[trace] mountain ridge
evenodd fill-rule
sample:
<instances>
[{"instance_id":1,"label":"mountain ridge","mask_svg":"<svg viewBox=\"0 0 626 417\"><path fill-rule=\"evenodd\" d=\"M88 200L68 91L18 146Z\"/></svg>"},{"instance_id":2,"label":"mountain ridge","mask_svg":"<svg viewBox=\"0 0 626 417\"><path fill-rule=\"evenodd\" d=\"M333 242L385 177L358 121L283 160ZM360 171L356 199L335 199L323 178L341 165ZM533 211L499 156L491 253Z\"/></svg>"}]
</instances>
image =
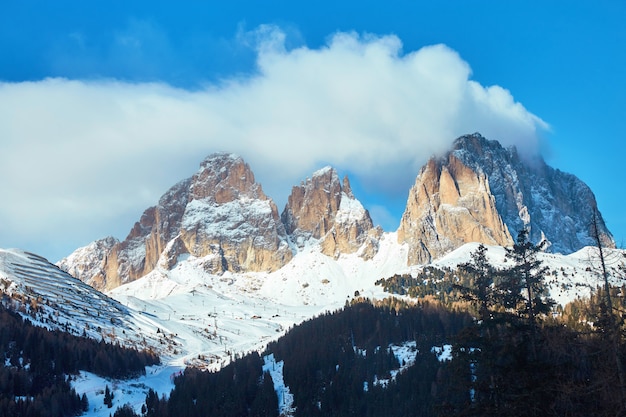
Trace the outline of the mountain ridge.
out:
<instances>
[{"instance_id":1,"label":"mountain ridge","mask_svg":"<svg viewBox=\"0 0 626 417\"><path fill-rule=\"evenodd\" d=\"M157 205L147 209L122 242L106 238L79 249L59 262L59 266L99 289L108 290L146 275L158 267L171 270L183 257L205 258L205 268L209 273L274 271L283 267L309 244L317 245L322 254L335 258L356 252L365 259L373 259L384 232L374 225L368 212L354 195L347 176L341 181L334 167L324 167L293 188L281 216L272 199L264 194L249 166L237 154L217 153L205 158L193 176L176 184L162 196ZM407 265L426 264L469 242L478 242L491 245L510 246L516 233L523 227L529 228L532 241L549 240L553 252L571 253L593 242L589 225L596 204L593 192L577 177L552 169L539 157L531 165L519 156L515 147L507 148L476 133L459 137L445 155L431 158L418 173L397 233L398 243L409 245ZM614 248L614 243L600 215L599 223L603 244Z\"/></svg>"}]
</instances>

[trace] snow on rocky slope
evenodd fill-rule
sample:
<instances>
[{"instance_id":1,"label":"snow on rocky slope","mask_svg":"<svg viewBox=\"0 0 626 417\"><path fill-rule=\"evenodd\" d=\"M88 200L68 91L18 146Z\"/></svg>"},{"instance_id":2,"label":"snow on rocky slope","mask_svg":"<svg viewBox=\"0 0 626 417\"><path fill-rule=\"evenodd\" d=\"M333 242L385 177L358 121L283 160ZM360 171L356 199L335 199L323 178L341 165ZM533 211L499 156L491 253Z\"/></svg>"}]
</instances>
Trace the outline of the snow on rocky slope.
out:
<instances>
[{"instance_id":1,"label":"snow on rocky slope","mask_svg":"<svg viewBox=\"0 0 626 417\"><path fill-rule=\"evenodd\" d=\"M338 309L357 295L378 299L388 296L375 281L397 274L416 272L423 266L406 266L408 245L398 245L396 233L384 233L380 239L378 253L368 261L354 253L334 258L323 254L319 244L312 243L296 254L292 261L277 271L212 274L206 271L204 257L182 256L172 268L158 267L144 277L116 288L104 295L64 272L41 257L17 250L0 250L0 287L6 294L22 294L26 312L33 314L36 305L35 321L41 325L140 347L149 345L159 352L166 363L178 366L192 365L216 370L230 361L234 355L264 348L268 342L282 335L292 326L329 310ZM585 248L570 255L543 253L539 256L550 268L551 295L561 304L585 294L599 283L596 248ZM468 260L478 244L469 243L434 262L432 266L453 267ZM494 265L504 267L504 247L489 246L488 256ZM613 270L624 263L624 250L608 249L606 255Z\"/></svg>"},{"instance_id":2,"label":"snow on rocky slope","mask_svg":"<svg viewBox=\"0 0 626 417\"><path fill-rule=\"evenodd\" d=\"M564 305L577 298L589 296L591 290L601 285L601 268L598 249L594 247L585 247L578 251L567 255L548 253L539 253L538 257L549 269L549 273L546 279L550 289L550 296L559 304ZM455 268L458 264L469 261L471 253L477 249L479 243L468 243L434 262L432 266ZM619 270L626 265L626 250L618 249L603 249L605 258L610 275L615 279L613 284L622 286L617 277L624 276L624 272ZM491 264L498 268L504 268L508 266L505 260L506 248L498 246L487 246L487 257Z\"/></svg>"}]
</instances>

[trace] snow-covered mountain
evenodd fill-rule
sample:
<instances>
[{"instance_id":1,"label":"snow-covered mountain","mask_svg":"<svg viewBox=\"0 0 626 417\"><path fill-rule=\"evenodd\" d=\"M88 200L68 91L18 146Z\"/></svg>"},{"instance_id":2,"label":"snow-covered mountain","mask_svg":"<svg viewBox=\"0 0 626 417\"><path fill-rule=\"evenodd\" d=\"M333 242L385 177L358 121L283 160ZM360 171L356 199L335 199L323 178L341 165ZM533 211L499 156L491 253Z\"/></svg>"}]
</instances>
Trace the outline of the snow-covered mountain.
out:
<instances>
[{"instance_id":1,"label":"snow-covered mountain","mask_svg":"<svg viewBox=\"0 0 626 417\"><path fill-rule=\"evenodd\" d=\"M168 376L188 365L218 370L237 354L259 350L297 324L327 311L338 309L357 295L378 299L390 296L375 281L398 274L416 274L428 264L437 267L453 267L468 260L479 243L487 244L490 262L504 268L504 252L522 226L530 227L532 241L549 240L551 252L539 255L550 269L549 282L552 297L561 305L588 292L598 284L597 257L589 229L596 201L590 189L576 177L548 167L542 160L529 162L515 152L477 134L460 137L446 155L432 159L419 171L398 232L384 232L374 225L365 207L354 197L348 178L340 179L332 167L321 168L293 189L282 214L256 181L248 165L237 155L218 153L205 158L195 175L171 187L154 207L148 208L123 241L108 236L76 251L55 266L37 255L17 250L0 250L0 286L4 301L39 325L136 347L153 349L161 355L164 367L152 369L144 379L128 383L118 388L140 405L148 386L172 387ZM108 381L83 374L78 383L91 393L90 402L101 402L97 395ZM622 267L626 259L624 250L606 249L610 268ZM600 216L599 221L602 238L607 248L615 245ZM108 415L106 409L100 409L92 415Z\"/></svg>"},{"instance_id":2,"label":"snow-covered mountain","mask_svg":"<svg viewBox=\"0 0 626 417\"><path fill-rule=\"evenodd\" d=\"M163 195L156 206L148 208L123 241L108 237L78 250L60 262L58 266L98 289L111 289L146 275L159 264L167 268L173 267L179 260L190 255L205 258L205 270L213 273L264 270L276 270L289 261L293 254L275 203L263 193L260 183L256 183L250 168L239 156L220 153L207 157L193 176L176 184Z\"/></svg>"},{"instance_id":3,"label":"snow-covered mountain","mask_svg":"<svg viewBox=\"0 0 626 417\"><path fill-rule=\"evenodd\" d=\"M269 342L278 338L299 323L328 311L336 310L358 295L378 300L390 296L375 284L378 279L396 274L416 274L425 266L419 265L406 266L409 245L398 245L396 233L387 233L380 237L377 253L371 258L365 259L357 252L336 258L322 254L320 243L312 241L297 252L289 263L274 272L212 273L205 269L206 258L190 255L170 268L159 266L145 276L111 290L105 295L65 273L39 256L15 250L0 250L0 288L6 295L2 302L10 303L39 325L132 346L151 348L160 354L163 365L148 369L146 375L136 380L112 382L89 373L81 373L74 383L77 392L88 394L90 404L95 404L89 416L108 416L110 412L102 403L105 386L112 386L116 397L115 407L129 402L139 411L149 387L165 395L173 388L171 376L188 366L195 366L207 369L220 369L237 355L252 351L263 351ZM585 248L570 255L544 253L539 256L550 269L549 280L552 297L562 304L588 292L598 284L596 248ZM436 267L453 267L468 260L479 244L469 242L431 264ZM495 267L505 267L505 250L500 246L488 246L488 258ZM604 254L612 269L624 264L626 251L608 248Z\"/></svg>"},{"instance_id":4,"label":"snow-covered mountain","mask_svg":"<svg viewBox=\"0 0 626 417\"><path fill-rule=\"evenodd\" d=\"M293 189L281 217L273 201L263 193L248 165L238 155L216 154L206 158L195 175L178 183L162 196L157 206L147 209L123 242L109 237L80 249L59 263L60 268L101 290L133 310L149 315L163 331L178 335L181 341L177 362L216 365L228 358L228 352L256 349L294 324L328 309L338 308L357 294L384 298L383 290L374 284L378 279L419 270L425 264L452 266L468 260L471 248L482 242L503 261L503 246L511 245L519 227L530 226L532 240L549 239L552 252L542 255L553 272L553 295L561 304L576 297L582 289L570 280L595 281L589 262L590 225L596 203L592 191L574 176L550 168L542 161L527 162L513 148L507 149L476 134L457 139L452 150L442 157L431 159L417 175L399 231L384 233L372 223L368 212L352 193L347 177L340 181L335 169L325 166ZM600 228L606 247L614 244L600 217Z\"/></svg>"},{"instance_id":5,"label":"snow-covered mountain","mask_svg":"<svg viewBox=\"0 0 626 417\"><path fill-rule=\"evenodd\" d=\"M322 253L336 258L343 254L358 252L363 258L370 258L376 253L382 230L374 227L368 212L354 196L347 178L340 182L336 172L331 166L315 172L312 177L293 189L283 213L279 216L275 203L264 194L248 165L237 155L218 153L205 158L197 173L175 185L162 196L157 206L148 208L123 241L108 237L78 249L57 265L95 288L102 290L109 290L147 275L156 268L172 269L179 262L190 256L203 259L205 271L216 274L246 272L275 271L287 264L295 254L311 243L320 243Z\"/></svg>"},{"instance_id":6,"label":"snow-covered mountain","mask_svg":"<svg viewBox=\"0 0 626 417\"><path fill-rule=\"evenodd\" d=\"M38 256L15 250L0 250L0 287L36 324L138 347L152 348L160 354L167 365L181 367L188 365L217 369L229 362L234 354L264 349L268 342L283 335L289 328L326 311L338 309L357 295L379 300L390 295L375 283L378 279L399 274L416 274L425 267L421 265L406 266L408 245L398 245L396 233L386 233L381 237L377 253L370 259L365 259L357 253L342 255L338 259L322 254L319 242L305 246L287 265L273 272L211 273L205 269L205 258L191 255L171 268L157 267L145 276L103 294L67 274ZM539 256L550 269L548 279L553 297L560 305L586 294L599 284L597 249L589 247L568 255L545 253ZM436 267L456 267L459 263L467 262L478 243L468 243L432 263ZM495 267L506 267L504 247L488 246L488 257ZM617 249L607 249L605 255L612 269L624 265L626 251Z\"/></svg>"}]
</instances>

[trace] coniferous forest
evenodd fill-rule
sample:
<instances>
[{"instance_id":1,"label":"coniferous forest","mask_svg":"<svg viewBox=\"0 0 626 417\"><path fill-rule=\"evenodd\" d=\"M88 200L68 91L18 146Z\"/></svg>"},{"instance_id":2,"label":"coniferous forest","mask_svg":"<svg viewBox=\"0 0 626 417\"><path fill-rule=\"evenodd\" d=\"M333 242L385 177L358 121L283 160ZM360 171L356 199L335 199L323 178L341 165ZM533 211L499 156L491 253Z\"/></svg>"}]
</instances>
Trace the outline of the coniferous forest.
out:
<instances>
[{"instance_id":1,"label":"coniferous forest","mask_svg":"<svg viewBox=\"0 0 626 417\"><path fill-rule=\"evenodd\" d=\"M70 385L69 379L80 370L89 371L104 377L123 378L139 375L145 372L145 366L159 363L159 358L152 353L130 349L93 340L86 337L78 337L62 331L50 331L44 328L35 326L17 314L0 305L0 350L4 355L4 366L0 367L0 416L62 417L80 415L88 408L86 396L79 396Z\"/></svg>"}]
</instances>

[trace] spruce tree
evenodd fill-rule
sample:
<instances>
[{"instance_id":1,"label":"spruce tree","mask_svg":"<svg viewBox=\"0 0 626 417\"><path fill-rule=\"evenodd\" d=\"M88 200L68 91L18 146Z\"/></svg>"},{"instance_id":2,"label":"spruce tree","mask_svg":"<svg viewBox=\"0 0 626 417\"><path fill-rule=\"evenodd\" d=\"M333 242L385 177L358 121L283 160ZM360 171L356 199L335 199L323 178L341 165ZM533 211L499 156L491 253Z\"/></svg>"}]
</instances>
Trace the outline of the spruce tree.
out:
<instances>
[{"instance_id":1,"label":"spruce tree","mask_svg":"<svg viewBox=\"0 0 626 417\"><path fill-rule=\"evenodd\" d=\"M526 318L529 325L533 328L537 325L537 316L541 314L547 314L554 303L547 295L547 288L545 284L545 278L548 273L548 267L543 265L542 261L538 259L538 253L545 247L543 242L536 245L528 240L529 229L522 229L518 234L516 242L512 248L507 248L505 258L514 264L504 271L503 278L500 284L500 288L506 296L505 306L515 309L520 317Z\"/></svg>"},{"instance_id":2,"label":"spruce tree","mask_svg":"<svg viewBox=\"0 0 626 417\"><path fill-rule=\"evenodd\" d=\"M481 243L476 250L470 254L471 260L460 265L458 269L469 276L469 285L465 286L457 284L453 287L461 292L461 298L470 302L476 307L478 313L478 317L482 323L487 323L492 317L492 310L499 302L499 298L498 290L494 285L495 268L489 263L486 256L487 248Z\"/></svg>"},{"instance_id":3,"label":"spruce tree","mask_svg":"<svg viewBox=\"0 0 626 417\"><path fill-rule=\"evenodd\" d=\"M107 405L108 408L112 408L113 403L112 405L113 396L108 386L109 385L106 385L104 399L104 404Z\"/></svg>"},{"instance_id":4,"label":"spruce tree","mask_svg":"<svg viewBox=\"0 0 626 417\"><path fill-rule=\"evenodd\" d=\"M497 326L500 320L495 320L495 312L504 301L499 288L495 285L494 278L498 272L487 260L487 248L481 243L476 250L470 254L470 261L458 266L464 285L458 283L454 286L460 293L462 299L470 302L477 314L478 321L472 326L467 327L457 338L452 350L456 361L450 370L456 375L448 401L452 409L443 408L444 414L454 413L454 409L461 414L490 416L497 415L500 392L499 382L501 379L495 361L498 355L500 335Z\"/></svg>"}]
</instances>

